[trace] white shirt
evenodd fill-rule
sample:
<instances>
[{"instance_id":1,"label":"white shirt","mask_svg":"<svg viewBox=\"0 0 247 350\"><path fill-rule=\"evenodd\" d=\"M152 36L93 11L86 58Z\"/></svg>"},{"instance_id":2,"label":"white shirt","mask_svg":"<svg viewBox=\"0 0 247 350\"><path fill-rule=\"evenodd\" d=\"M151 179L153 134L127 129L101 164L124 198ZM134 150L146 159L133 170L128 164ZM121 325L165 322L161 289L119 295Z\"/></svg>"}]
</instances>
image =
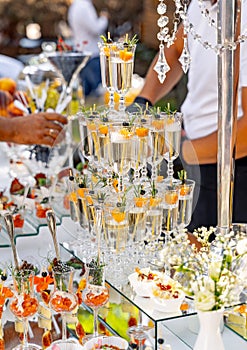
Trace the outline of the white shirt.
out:
<instances>
[{"instance_id":1,"label":"white shirt","mask_svg":"<svg viewBox=\"0 0 247 350\"><path fill-rule=\"evenodd\" d=\"M98 17L96 10L91 0L74 0L68 11L68 21L73 33L74 44L77 50L84 50L92 52L92 56L99 56L98 42L100 41L100 35L104 33L107 27L108 23L108 19L104 16Z\"/></svg>"},{"instance_id":2,"label":"white shirt","mask_svg":"<svg viewBox=\"0 0 247 350\"><path fill-rule=\"evenodd\" d=\"M188 39L189 50L192 60L188 76L188 92L185 100L181 108L184 116L184 127L188 138L194 139L208 135L216 131L218 127L218 83L217 62L218 58L215 52L211 48L206 49L198 41L193 39L189 34ZM202 36L202 42L208 41L216 46L217 40L217 29L209 25L208 19L202 16L197 0L192 0L188 12L190 21L193 25L196 33ZM241 86L247 86L247 42L241 44L240 62L240 72L238 104L238 117L242 117L241 98ZM242 1L242 22L241 20L242 34L247 27L247 0ZM217 4L212 6L210 1L205 1L211 17L215 19L215 23L217 23L216 13L217 9Z\"/></svg>"}]
</instances>

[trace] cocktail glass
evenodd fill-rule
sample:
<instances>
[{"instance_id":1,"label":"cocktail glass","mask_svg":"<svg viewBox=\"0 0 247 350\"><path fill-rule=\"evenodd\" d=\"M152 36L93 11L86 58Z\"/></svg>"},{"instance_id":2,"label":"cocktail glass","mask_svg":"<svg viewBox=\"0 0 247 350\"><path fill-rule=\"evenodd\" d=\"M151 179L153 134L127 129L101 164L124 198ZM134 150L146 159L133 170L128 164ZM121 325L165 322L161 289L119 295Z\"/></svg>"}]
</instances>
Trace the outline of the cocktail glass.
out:
<instances>
[{"instance_id":1,"label":"cocktail glass","mask_svg":"<svg viewBox=\"0 0 247 350\"><path fill-rule=\"evenodd\" d=\"M53 65L62 75L67 84L67 94L71 93L73 85L78 77L78 75L85 66L87 62L91 55L91 52L77 52L67 51L59 52L55 52L47 53L46 56Z\"/></svg>"},{"instance_id":2,"label":"cocktail glass","mask_svg":"<svg viewBox=\"0 0 247 350\"><path fill-rule=\"evenodd\" d=\"M74 269L68 266L64 263L58 263L60 264L53 266L54 289L50 296L49 305L51 309L58 313L61 313L62 319L62 339L53 343L66 342L73 342L73 339L67 338L66 318L66 314L70 313L76 308L77 304L77 297L73 290L73 283Z\"/></svg>"},{"instance_id":3,"label":"cocktail glass","mask_svg":"<svg viewBox=\"0 0 247 350\"><path fill-rule=\"evenodd\" d=\"M105 276L104 265L97 259L92 261L87 267L87 283L82 295L84 303L93 310L94 320L94 329L93 334L86 337L87 340L93 337L98 337L98 313L99 308L106 304L109 299L109 291L105 284Z\"/></svg>"}]
</instances>

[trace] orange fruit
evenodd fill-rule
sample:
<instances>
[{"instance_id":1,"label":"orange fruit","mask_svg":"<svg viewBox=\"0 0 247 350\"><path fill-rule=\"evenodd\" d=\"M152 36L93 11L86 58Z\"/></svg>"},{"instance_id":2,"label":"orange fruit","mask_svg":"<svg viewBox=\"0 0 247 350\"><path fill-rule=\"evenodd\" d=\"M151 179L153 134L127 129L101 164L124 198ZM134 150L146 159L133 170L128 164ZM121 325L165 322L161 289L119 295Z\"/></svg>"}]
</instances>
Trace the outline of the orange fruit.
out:
<instances>
[{"instance_id":1,"label":"orange fruit","mask_svg":"<svg viewBox=\"0 0 247 350\"><path fill-rule=\"evenodd\" d=\"M110 47L107 46L106 45L103 49L105 56L109 57L110 55Z\"/></svg>"},{"instance_id":2,"label":"orange fruit","mask_svg":"<svg viewBox=\"0 0 247 350\"><path fill-rule=\"evenodd\" d=\"M160 119L156 119L152 121L152 125L156 130L160 130L164 129L165 125L165 124L164 120Z\"/></svg>"},{"instance_id":3,"label":"orange fruit","mask_svg":"<svg viewBox=\"0 0 247 350\"><path fill-rule=\"evenodd\" d=\"M180 188L180 194L181 196L185 196L188 195L190 190L188 186L185 185L187 184L183 184Z\"/></svg>"},{"instance_id":4,"label":"orange fruit","mask_svg":"<svg viewBox=\"0 0 247 350\"><path fill-rule=\"evenodd\" d=\"M127 61L131 60L133 56L133 53L126 50L120 50L119 53L120 60L121 59L126 62Z\"/></svg>"},{"instance_id":5,"label":"orange fruit","mask_svg":"<svg viewBox=\"0 0 247 350\"><path fill-rule=\"evenodd\" d=\"M85 193L89 191L88 190L87 188L78 188L77 191L78 194L81 198L85 198Z\"/></svg>"},{"instance_id":6,"label":"orange fruit","mask_svg":"<svg viewBox=\"0 0 247 350\"><path fill-rule=\"evenodd\" d=\"M93 205L93 201L91 196L87 196L86 199L89 205Z\"/></svg>"},{"instance_id":7,"label":"orange fruit","mask_svg":"<svg viewBox=\"0 0 247 350\"><path fill-rule=\"evenodd\" d=\"M89 122L87 126L90 131L96 131L96 126L94 122L90 123Z\"/></svg>"},{"instance_id":8,"label":"orange fruit","mask_svg":"<svg viewBox=\"0 0 247 350\"><path fill-rule=\"evenodd\" d=\"M120 130L120 134L126 138L131 138L129 137L133 136L133 132L131 131L127 128L123 128Z\"/></svg>"},{"instance_id":9,"label":"orange fruit","mask_svg":"<svg viewBox=\"0 0 247 350\"><path fill-rule=\"evenodd\" d=\"M148 198L142 197L136 197L134 198L135 204L137 207L141 207L146 206L144 205L148 202Z\"/></svg>"},{"instance_id":10,"label":"orange fruit","mask_svg":"<svg viewBox=\"0 0 247 350\"><path fill-rule=\"evenodd\" d=\"M76 192L71 192L69 196L70 201L75 202L77 201L77 197Z\"/></svg>"},{"instance_id":11,"label":"orange fruit","mask_svg":"<svg viewBox=\"0 0 247 350\"><path fill-rule=\"evenodd\" d=\"M123 221L125 218L125 213L120 211L117 209L113 209L111 212L111 214L114 220L119 223Z\"/></svg>"},{"instance_id":12,"label":"orange fruit","mask_svg":"<svg viewBox=\"0 0 247 350\"><path fill-rule=\"evenodd\" d=\"M136 128L136 135L139 137L143 137L148 136L149 129L144 127L138 127L140 128Z\"/></svg>"},{"instance_id":13,"label":"orange fruit","mask_svg":"<svg viewBox=\"0 0 247 350\"><path fill-rule=\"evenodd\" d=\"M151 197L150 200L150 206L153 207L159 205L161 201L161 198L159 198Z\"/></svg>"},{"instance_id":14,"label":"orange fruit","mask_svg":"<svg viewBox=\"0 0 247 350\"><path fill-rule=\"evenodd\" d=\"M178 200L178 194L174 192L167 192L165 195L165 199L166 203L172 205L176 204L176 203Z\"/></svg>"},{"instance_id":15,"label":"orange fruit","mask_svg":"<svg viewBox=\"0 0 247 350\"><path fill-rule=\"evenodd\" d=\"M167 124L169 125L173 124L175 120L174 117L170 116L167 120Z\"/></svg>"},{"instance_id":16,"label":"orange fruit","mask_svg":"<svg viewBox=\"0 0 247 350\"><path fill-rule=\"evenodd\" d=\"M100 125L99 128L99 132L102 134L107 135L108 133L108 127L105 125Z\"/></svg>"},{"instance_id":17,"label":"orange fruit","mask_svg":"<svg viewBox=\"0 0 247 350\"><path fill-rule=\"evenodd\" d=\"M163 176L159 175L157 177L157 182L161 182L164 178Z\"/></svg>"}]
</instances>

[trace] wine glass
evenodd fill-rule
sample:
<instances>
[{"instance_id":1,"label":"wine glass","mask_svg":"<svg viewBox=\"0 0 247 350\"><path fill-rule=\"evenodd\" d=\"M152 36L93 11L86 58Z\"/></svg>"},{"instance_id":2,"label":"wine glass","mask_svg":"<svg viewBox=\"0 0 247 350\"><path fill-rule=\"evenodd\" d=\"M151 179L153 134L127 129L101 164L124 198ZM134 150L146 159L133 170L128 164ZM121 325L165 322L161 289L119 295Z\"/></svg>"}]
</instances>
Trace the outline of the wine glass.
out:
<instances>
[{"instance_id":1,"label":"wine glass","mask_svg":"<svg viewBox=\"0 0 247 350\"><path fill-rule=\"evenodd\" d=\"M20 350L32 350L41 349L41 347L35 344L28 343L28 335L27 337L28 329L28 318L32 316L37 312L38 308L38 300L34 293L34 271L28 270L15 269L12 274L13 282L13 290L14 296L10 303L10 310L16 317L22 321L23 325L23 344L20 344L13 349Z\"/></svg>"},{"instance_id":2,"label":"wine glass","mask_svg":"<svg viewBox=\"0 0 247 350\"><path fill-rule=\"evenodd\" d=\"M178 112L174 112L169 114L165 114L165 127L164 131L165 137L165 142L166 148L165 146L163 156L167 163L167 178L164 180L169 184L175 183L178 181L173 176L173 164L174 160L178 157L180 152L181 134L182 113Z\"/></svg>"},{"instance_id":3,"label":"wine glass","mask_svg":"<svg viewBox=\"0 0 247 350\"><path fill-rule=\"evenodd\" d=\"M93 309L94 321L94 330L92 335L87 337L88 340L93 337L97 337L99 335L98 330L98 325L97 321L99 308L106 304L109 299L109 291L105 284L105 277L104 264L101 263L98 258L90 262L87 267L87 283L82 296L84 304L88 306Z\"/></svg>"},{"instance_id":4,"label":"wine glass","mask_svg":"<svg viewBox=\"0 0 247 350\"><path fill-rule=\"evenodd\" d=\"M49 305L51 309L58 313L61 313L62 319L62 339L54 342L55 343L70 343L75 341L69 337L67 340L66 323L66 314L70 313L76 308L77 304L77 297L73 290L73 283L74 269L64 263L60 261L55 265L53 267L54 289L50 296Z\"/></svg>"}]
</instances>

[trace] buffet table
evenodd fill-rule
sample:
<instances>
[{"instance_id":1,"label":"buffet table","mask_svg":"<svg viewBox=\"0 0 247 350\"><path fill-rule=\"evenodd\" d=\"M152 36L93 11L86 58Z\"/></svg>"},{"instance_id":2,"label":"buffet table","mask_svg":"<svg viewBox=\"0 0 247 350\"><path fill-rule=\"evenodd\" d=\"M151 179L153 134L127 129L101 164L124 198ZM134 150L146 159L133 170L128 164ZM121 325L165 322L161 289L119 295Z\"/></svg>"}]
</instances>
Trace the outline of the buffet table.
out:
<instances>
[{"instance_id":1,"label":"buffet table","mask_svg":"<svg viewBox=\"0 0 247 350\"><path fill-rule=\"evenodd\" d=\"M156 343L157 335L165 339L168 345L169 343L172 349L181 350L192 349L197 335L194 329L198 327L197 318L194 312L189 316L180 317L180 315L173 317L169 315L159 315L155 314L134 298L133 294L126 294L122 291L118 292L118 286L116 286L108 280L114 295L121 302L122 298L126 298L128 302L132 303L141 310L143 315L142 320L147 324L150 318L155 323L156 340L154 334L147 339L147 345L157 348L163 348ZM47 257L48 252L53 250L53 245L51 236L47 226L43 224L38 230L35 235L30 235L19 236L16 241L17 250L21 258L31 256L41 260ZM61 255L64 260L72 256L69 247L69 243L75 240L77 227L68 215L62 218L57 227L57 232L58 238L61 248ZM223 330L223 339L226 350L242 350L246 349L247 344L245 340L224 325ZM8 173L8 161L3 150L4 145L1 145L0 168L0 182L2 188L8 186L10 181ZM0 251L0 262L10 261L12 253L10 246L1 246ZM7 235L2 229L0 235ZM5 323L9 319L4 319ZM10 349L7 344L6 349ZM5 241L8 237L4 236Z\"/></svg>"}]
</instances>

